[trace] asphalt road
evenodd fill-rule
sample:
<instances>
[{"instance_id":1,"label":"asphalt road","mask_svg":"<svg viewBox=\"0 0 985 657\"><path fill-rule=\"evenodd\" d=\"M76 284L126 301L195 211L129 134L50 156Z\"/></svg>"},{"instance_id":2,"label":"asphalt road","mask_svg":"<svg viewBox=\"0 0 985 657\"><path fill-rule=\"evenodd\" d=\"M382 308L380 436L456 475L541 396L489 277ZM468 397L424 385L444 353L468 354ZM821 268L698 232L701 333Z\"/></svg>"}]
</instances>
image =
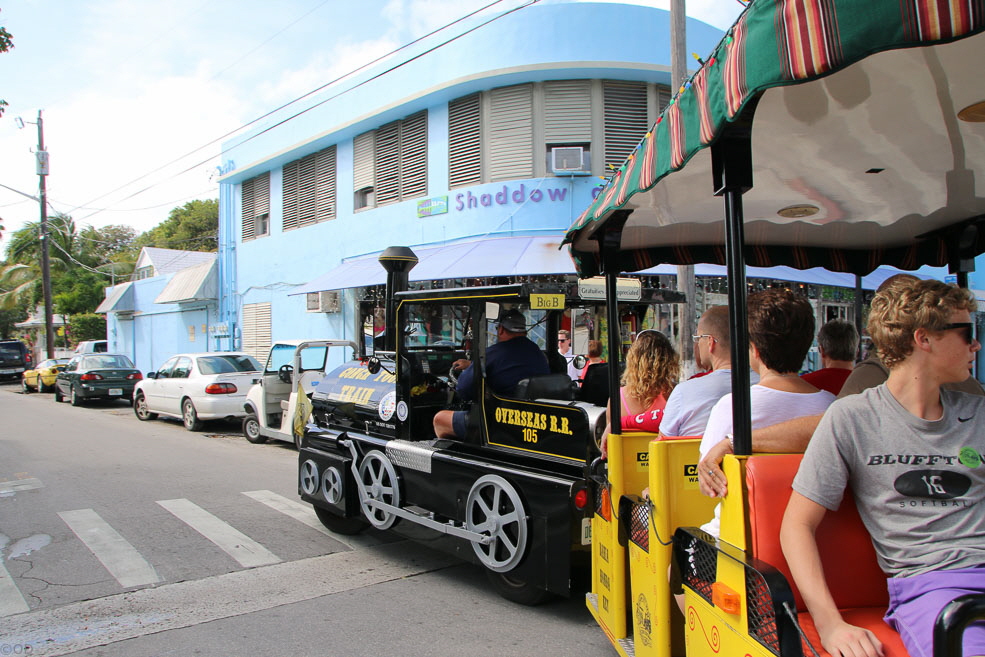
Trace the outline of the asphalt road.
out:
<instances>
[{"instance_id":1,"label":"asphalt road","mask_svg":"<svg viewBox=\"0 0 985 657\"><path fill-rule=\"evenodd\" d=\"M387 533L369 532L356 537L335 536L323 528L296 495L296 450L287 444L250 445L240 436L238 426L220 423L190 434L176 421L138 422L126 404L79 407L54 403L51 394L20 394L18 384L0 385L0 654L115 656L202 655L320 655L371 656L550 655L609 657L615 654L603 633L595 626L579 595L531 609L507 602L490 590L480 569L422 545Z\"/></svg>"}]
</instances>

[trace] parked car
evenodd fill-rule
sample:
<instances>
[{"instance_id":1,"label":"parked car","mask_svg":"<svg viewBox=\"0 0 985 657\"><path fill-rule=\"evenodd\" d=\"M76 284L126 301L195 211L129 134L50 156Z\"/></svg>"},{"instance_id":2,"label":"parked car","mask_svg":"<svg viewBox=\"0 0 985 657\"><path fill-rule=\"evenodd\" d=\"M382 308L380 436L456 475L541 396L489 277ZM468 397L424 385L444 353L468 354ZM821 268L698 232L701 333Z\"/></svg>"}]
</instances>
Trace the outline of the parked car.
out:
<instances>
[{"instance_id":1,"label":"parked car","mask_svg":"<svg viewBox=\"0 0 985 657\"><path fill-rule=\"evenodd\" d=\"M74 352L75 354L94 353L104 353L108 352L108 340L90 340L81 342L78 344Z\"/></svg>"},{"instance_id":2,"label":"parked car","mask_svg":"<svg viewBox=\"0 0 985 657\"><path fill-rule=\"evenodd\" d=\"M58 372L63 371L70 359L65 358L60 358L58 359L48 359L40 362L36 368L24 371L22 379L22 388L25 393L34 391L45 392L49 392L53 389L57 376Z\"/></svg>"},{"instance_id":3,"label":"parked car","mask_svg":"<svg viewBox=\"0 0 985 657\"><path fill-rule=\"evenodd\" d=\"M0 342L0 379L15 379L20 377L24 371L32 367L33 363L33 359L30 350L21 342L17 340L4 340Z\"/></svg>"},{"instance_id":4,"label":"parked car","mask_svg":"<svg viewBox=\"0 0 985 657\"><path fill-rule=\"evenodd\" d=\"M261 366L251 355L237 352L214 352L214 353L180 354L168 359L157 371L148 373L147 378L139 382L134 389L134 412L138 419L145 421L155 419L159 414L182 419L186 429L193 431L200 429L204 420L241 418L246 414L244 403L248 390L261 376Z\"/></svg>"},{"instance_id":5,"label":"parked car","mask_svg":"<svg viewBox=\"0 0 985 657\"><path fill-rule=\"evenodd\" d=\"M68 363L63 371L57 374L54 393L55 401L60 402L67 397L75 407L93 399L121 399L132 400L134 387L142 378L141 372L136 369L128 356L120 354L81 354L73 357Z\"/></svg>"}]
</instances>

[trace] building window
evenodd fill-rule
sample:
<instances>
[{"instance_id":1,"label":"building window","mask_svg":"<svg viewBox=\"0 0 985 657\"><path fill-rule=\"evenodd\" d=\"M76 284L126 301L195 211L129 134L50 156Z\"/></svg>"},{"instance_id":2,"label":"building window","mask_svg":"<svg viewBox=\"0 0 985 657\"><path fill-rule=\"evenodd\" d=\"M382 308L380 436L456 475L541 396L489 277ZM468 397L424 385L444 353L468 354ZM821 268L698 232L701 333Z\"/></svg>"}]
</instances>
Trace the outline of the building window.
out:
<instances>
[{"instance_id":1,"label":"building window","mask_svg":"<svg viewBox=\"0 0 985 657\"><path fill-rule=\"evenodd\" d=\"M489 160L488 181L493 182L521 178L533 178L533 83L493 89L489 92L489 122L485 141Z\"/></svg>"},{"instance_id":2,"label":"building window","mask_svg":"<svg viewBox=\"0 0 985 657\"><path fill-rule=\"evenodd\" d=\"M153 266L145 266L137 269L133 277L133 280L140 280L152 277L153 275Z\"/></svg>"},{"instance_id":3,"label":"building window","mask_svg":"<svg viewBox=\"0 0 985 657\"><path fill-rule=\"evenodd\" d=\"M544 127L546 154L546 170L548 174L569 175L580 173L587 174L591 173L592 108L592 82L588 80L547 81L543 84L544 98Z\"/></svg>"},{"instance_id":4,"label":"building window","mask_svg":"<svg viewBox=\"0 0 985 657\"><path fill-rule=\"evenodd\" d=\"M482 183L481 140L481 127L480 94L473 94L466 97L451 101L449 105L449 184L451 188Z\"/></svg>"},{"instance_id":5,"label":"building window","mask_svg":"<svg viewBox=\"0 0 985 657\"><path fill-rule=\"evenodd\" d=\"M647 109L648 92L646 83L621 81L603 81L604 162L606 169L619 167L633 151L640 141L645 135L650 125Z\"/></svg>"},{"instance_id":6,"label":"building window","mask_svg":"<svg viewBox=\"0 0 985 657\"><path fill-rule=\"evenodd\" d=\"M357 136L354 141L354 208L360 209L386 205L417 197L427 196L427 112L423 111L403 119L387 124L373 131Z\"/></svg>"},{"instance_id":7,"label":"building window","mask_svg":"<svg viewBox=\"0 0 985 657\"><path fill-rule=\"evenodd\" d=\"M283 230L289 230L336 218L336 148L334 146L289 163L283 167Z\"/></svg>"},{"instance_id":8,"label":"building window","mask_svg":"<svg viewBox=\"0 0 985 657\"><path fill-rule=\"evenodd\" d=\"M254 304L244 304L242 308L241 329L241 350L248 353L262 362L266 357L270 349L272 337L271 328L272 322L271 303L256 303Z\"/></svg>"},{"instance_id":9,"label":"building window","mask_svg":"<svg viewBox=\"0 0 985 657\"><path fill-rule=\"evenodd\" d=\"M246 241L269 234L269 217L270 207L269 172L268 172L242 182L242 240Z\"/></svg>"}]
</instances>

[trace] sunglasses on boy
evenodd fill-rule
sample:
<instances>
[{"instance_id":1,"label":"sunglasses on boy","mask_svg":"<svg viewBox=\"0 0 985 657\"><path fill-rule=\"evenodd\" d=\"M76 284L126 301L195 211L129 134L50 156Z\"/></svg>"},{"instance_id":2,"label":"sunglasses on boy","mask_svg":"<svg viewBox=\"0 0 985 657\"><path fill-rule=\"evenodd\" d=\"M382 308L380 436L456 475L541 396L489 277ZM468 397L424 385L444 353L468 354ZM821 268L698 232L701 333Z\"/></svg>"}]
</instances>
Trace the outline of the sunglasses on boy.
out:
<instances>
[{"instance_id":1,"label":"sunglasses on boy","mask_svg":"<svg viewBox=\"0 0 985 657\"><path fill-rule=\"evenodd\" d=\"M967 344L971 345L976 340L974 323L970 322L958 322L956 323L950 323L945 325L941 330L950 330L955 329L961 331L961 336Z\"/></svg>"}]
</instances>

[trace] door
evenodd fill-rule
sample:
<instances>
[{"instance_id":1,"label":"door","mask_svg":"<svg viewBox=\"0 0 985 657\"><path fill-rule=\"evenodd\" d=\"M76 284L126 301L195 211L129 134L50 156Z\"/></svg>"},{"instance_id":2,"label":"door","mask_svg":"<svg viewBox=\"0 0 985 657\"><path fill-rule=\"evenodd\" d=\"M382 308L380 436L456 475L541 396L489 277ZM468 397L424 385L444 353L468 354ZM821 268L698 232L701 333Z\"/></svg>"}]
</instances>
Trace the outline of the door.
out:
<instances>
[{"instance_id":1,"label":"door","mask_svg":"<svg viewBox=\"0 0 985 657\"><path fill-rule=\"evenodd\" d=\"M154 378L148 377L141 386L148 408L152 412L166 412L165 395L164 391L166 387L177 358L173 357L165 362L156 372Z\"/></svg>"},{"instance_id":2,"label":"door","mask_svg":"<svg viewBox=\"0 0 985 657\"><path fill-rule=\"evenodd\" d=\"M192 367L191 357L180 356L175 359L174 366L162 389L163 396L164 412L174 415L181 415L181 401L185 393Z\"/></svg>"}]
</instances>

